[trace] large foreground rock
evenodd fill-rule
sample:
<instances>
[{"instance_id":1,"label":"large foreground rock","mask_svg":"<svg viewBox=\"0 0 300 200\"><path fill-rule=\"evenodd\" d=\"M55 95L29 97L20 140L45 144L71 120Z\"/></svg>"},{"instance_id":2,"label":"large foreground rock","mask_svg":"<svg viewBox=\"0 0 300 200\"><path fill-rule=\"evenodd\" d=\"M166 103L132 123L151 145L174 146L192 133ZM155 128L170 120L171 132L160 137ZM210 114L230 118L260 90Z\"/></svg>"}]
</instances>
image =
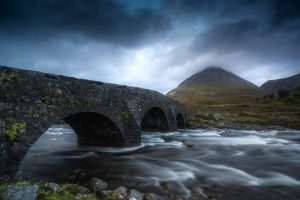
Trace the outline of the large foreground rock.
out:
<instances>
[{"instance_id":1,"label":"large foreground rock","mask_svg":"<svg viewBox=\"0 0 300 200\"><path fill-rule=\"evenodd\" d=\"M7 189L3 194L3 200L35 200L37 196L38 185L30 185L26 186L14 186Z\"/></svg>"}]
</instances>

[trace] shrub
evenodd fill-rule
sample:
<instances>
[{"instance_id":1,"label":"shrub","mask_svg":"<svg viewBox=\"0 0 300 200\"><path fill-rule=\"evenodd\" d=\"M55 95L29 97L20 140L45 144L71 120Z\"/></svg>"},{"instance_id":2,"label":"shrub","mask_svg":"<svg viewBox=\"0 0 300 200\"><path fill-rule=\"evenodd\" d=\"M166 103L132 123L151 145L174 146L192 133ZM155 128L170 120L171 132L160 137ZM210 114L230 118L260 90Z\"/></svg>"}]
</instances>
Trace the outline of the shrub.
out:
<instances>
[{"instance_id":1,"label":"shrub","mask_svg":"<svg viewBox=\"0 0 300 200\"><path fill-rule=\"evenodd\" d=\"M274 93L266 95L262 98L265 100L273 100L275 97Z\"/></svg>"},{"instance_id":2,"label":"shrub","mask_svg":"<svg viewBox=\"0 0 300 200\"><path fill-rule=\"evenodd\" d=\"M284 98L288 96L289 96L290 93L291 92L285 89L281 89L279 90L278 91L278 95L280 98Z\"/></svg>"}]
</instances>

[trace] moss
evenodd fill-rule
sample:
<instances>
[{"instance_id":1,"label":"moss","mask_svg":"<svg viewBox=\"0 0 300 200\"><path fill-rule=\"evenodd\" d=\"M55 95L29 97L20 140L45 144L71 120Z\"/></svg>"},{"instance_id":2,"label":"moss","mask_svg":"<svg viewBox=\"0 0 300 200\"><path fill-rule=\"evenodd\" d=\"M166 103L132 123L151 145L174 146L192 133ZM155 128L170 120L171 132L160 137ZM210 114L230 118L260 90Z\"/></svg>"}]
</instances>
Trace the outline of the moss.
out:
<instances>
[{"instance_id":1,"label":"moss","mask_svg":"<svg viewBox=\"0 0 300 200\"><path fill-rule=\"evenodd\" d=\"M26 186L30 185L30 182L26 181L19 181L15 183L15 186Z\"/></svg>"},{"instance_id":2,"label":"moss","mask_svg":"<svg viewBox=\"0 0 300 200\"><path fill-rule=\"evenodd\" d=\"M85 194L87 195L83 195L79 197L79 200L97 200L97 198L95 194Z\"/></svg>"},{"instance_id":3,"label":"moss","mask_svg":"<svg viewBox=\"0 0 300 200\"><path fill-rule=\"evenodd\" d=\"M80 103L78 100L74 99L68 99L67 98L66 103L73 106L75 105L79 105Z\"/></svg>"},{"instance_id":4,"label":"moss","mask_svg":"<svg viewBox=\"0 0 300 200\"><path fill-rule=\"evenodd\" d=\"M59 190L58 192L54 192L54 191L48 188L44 187L39 187L39 189L37 193L37 199L40 200L71 200L75 199L75 195L67 191L63 190Z\"/></svg>"},{"instance_id":5,"label":"moss","mask_svg":"<svg viewBox=\"0 0 300 200\"><path fill-rule=\"evenodd\" d=\"M6 192L6 190L8 187L9 186L5 184L1 184L0 187L0 200L2 197L2 195L5 190Z\"/></svg>"},{"instance_id":6,"label":"moss","mask_svg":"<svg viewBox=\"0 0 300 200\"><path fill-rule=\"evenodd\" d=\"M57 191L55 191L49 187L45 186L45 183L41 182L39 183L35 183L39 185L39 187L37 193L37 200L74 200L75 198L81 200L96 200L98 199L94 193L78 195L78 185L76 184L66 184L59 186ZM2 184L0 184L0 200L1 200L2 194L8 188L12 186L24 186L29 185L31 184L27 181L20 181L10 185ZM108 200L116 200L119 198L111 198Z\"/></svg>"},{"instance_id":7,"label":"moss","mask_svg":"<svg viewBox=\"0 0 300 200\"><path fill-rule=\"evenodd\" d=\"M28 103L28 101L29 101L27 97L23 96L22 95L19 99L19 101L24 103Z\"/></svg>"},{"instance_id":8,"label":"moss","mask_svg":"<svg viewBox=\"0 0 300 200\"><path fill-rule=\"evenodd\" d=\"M84 99L83 102L85 104L92 104L94 102L90 99Z\"/></svg>"},{"instance_id":9,"label":"moss","mask_svg":"<svg viewBox=\"0 0 300 200\"><path fill-rule=\"evenodd\" d=\"M0 83L2 84L14 81L15 80L17 80L18 76L18 74L16 73L12 73L8 75L3 74L0 78Z\"/></svg>"},{"instance_id":10,"label":"moss","mask_svg":"<svg viewBox=\"0 0 300 200\"><path fill-rule=\"evenodd\" d=\"M78 185L74 184L64 184L66 185L62 185L60 189L60 191L65 192L67 192L71 194L77 194L78 192Z\"/></svg>"},{"instance_id":11,"label":"moss","mask_svg":"<svg viewBox=\"0 0 300 200\"><path fill-rule=\"evenodd\" d=\"M26 123L22 122L18 123L14 123L10 125L9 126L7 130L6 129L6 134L9 139L9 140L13 141L16 137L18 133L26 129Z\"/></svg>"},{"instance_id":12,"label":"moss","mask_svg":"<svg viewBox=\"0 0 300 200\"><path fill-rule=\"evenodd\" d=\"M127 112L122 112L121 114L122 118L127 120L128 118L129 120L129 113Z\"/></svg>"},{"instance_id":13,"label":"moss","mask_svg":"<svg viewBox=\"0 0 300 200\"><path fill-rule=\"evenodd\" d=\"M41 98L41 101L45 104L49 105L50 103L50 105L54 103L52 100L53 99L49 96L45 96Z\"/></svg>"},{"instance_id":14,"label":"moss","mask_svg":"<svg viewBox=\"0 0 300 200\"><path fill-rule=\"evenodd\" d=\"M123 200L124 198L123 197L118 195L114 193L112 193L112 194L105 198L105 200Z\"/></svg>"}]
</instances>

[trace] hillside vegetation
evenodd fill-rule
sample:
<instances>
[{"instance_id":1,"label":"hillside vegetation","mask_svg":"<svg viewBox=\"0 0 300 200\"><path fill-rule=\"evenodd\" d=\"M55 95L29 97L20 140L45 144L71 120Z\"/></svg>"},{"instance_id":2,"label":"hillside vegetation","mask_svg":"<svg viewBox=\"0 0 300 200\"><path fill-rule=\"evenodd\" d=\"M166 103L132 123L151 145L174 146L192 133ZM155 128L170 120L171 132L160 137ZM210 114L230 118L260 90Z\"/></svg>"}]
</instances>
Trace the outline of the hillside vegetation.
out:
<instances>
[{"instance_id":1,"label":"hillside vegetation","mask_svg":"<svg viewBox=\"0 0 300 200\"><path fill-rule=\"evenodd\" d=\"M228 123L253 124L262 125L274 125L297 129L300 129L300 89L297 89L287 96L283 97L268 95L261 97L230 97L208 98L201 98L198 102L194 102L190 105L194 106L201 113L194 120L199 123L213 125L220 121ZM206 118L209 114L213 114L216 120L217 121L207 120Z\"/></svg>"},{"instance_id":2,"label":"hillside vegetation","mask_svg":"<svg viewBox=\"0 0 300 200\"><path fill-rule=\"evenodd\" d=\"M269 94L264 90L245 80L231 73L219 68L209 68L205 70L197 73L186 80L175 89L168 93L169 96L185 104L190 105L196 108L199 114L191 121L194 123L206 126L207 125L217 126L221 122L227 123L248 124L252 124L268 126L273 125L286 127L300 129L300 88L297 88L290 92L286 90L282 90L282 94L277 95Z\"/></svg>"}]
</instances>

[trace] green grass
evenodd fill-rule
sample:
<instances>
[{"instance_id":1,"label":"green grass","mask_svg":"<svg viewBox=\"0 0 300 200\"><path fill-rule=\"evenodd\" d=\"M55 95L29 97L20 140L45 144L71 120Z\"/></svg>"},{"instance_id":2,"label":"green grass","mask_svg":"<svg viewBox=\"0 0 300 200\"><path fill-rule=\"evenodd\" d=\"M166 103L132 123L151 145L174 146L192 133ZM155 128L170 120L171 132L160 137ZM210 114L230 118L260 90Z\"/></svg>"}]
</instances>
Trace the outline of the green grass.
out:
<instances>
[{"instance_id":1,"label":"green grass","mask_svg":"<svg viewBox=\"0 0 300 200\"><path fill-rule=\"evenodd\" d=\"M200 100L212 99L213 103L215 98L217 98L240 97L242 93L242 96L255 96L262 95L264 94L260 91L262 90L257 90L257 88L253 88L249 86L240 85L232 84L206 84L204 85L196 86L180 87L173 91L168 94L170 97L175 99L179 101L190 105L196 103Z\"/></svg>"},{"instance_id":2,"label":"green grass","mask_svg":"<svg viewBox=\"0 0 300 200\"><path fill-rule=\"evenodd\" d=\"M208 115L210 113L214 115L218 122L236 123L245 124L270 125L274 125L297 129L300 129L300 89L291 92L288 96L283 98L268 96L245 96L223 95L218 94L214 96L204 95L196 96L187 96L178 100L184 103L195 107L198 111L204 115ZM194 120L209 125L215 123L201 118L195 118Z\"/></svg>"}]
</instances>

